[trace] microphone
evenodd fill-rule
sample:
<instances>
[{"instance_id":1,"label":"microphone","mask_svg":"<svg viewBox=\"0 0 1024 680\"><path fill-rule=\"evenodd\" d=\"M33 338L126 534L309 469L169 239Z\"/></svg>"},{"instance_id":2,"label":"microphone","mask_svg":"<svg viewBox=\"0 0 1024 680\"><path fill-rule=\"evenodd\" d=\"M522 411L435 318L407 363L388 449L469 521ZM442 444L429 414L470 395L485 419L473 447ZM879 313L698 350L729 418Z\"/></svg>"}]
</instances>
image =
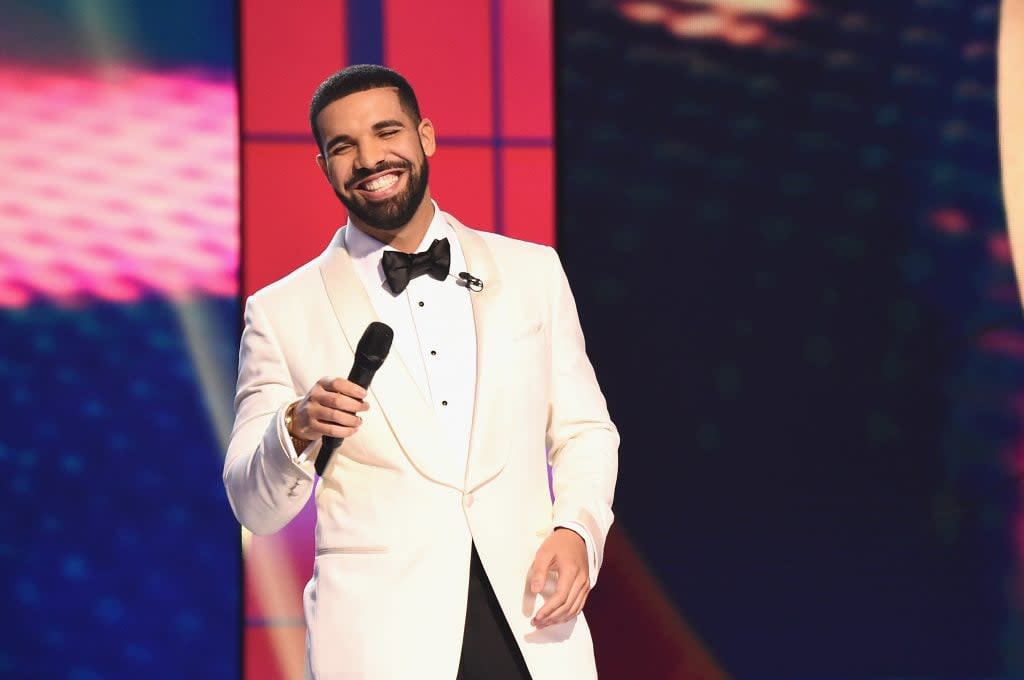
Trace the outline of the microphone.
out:
<instances>
[{"instance_id":1,"label":"microphone","mask_svg":"<svg viewBox=\"0 0 1024 680\"><path fill-rule=\"evenodd\" d=\"M394 333L392 328L382 322L372 322L366 328L357 345L354 362L348 376L348 380L364 388L368 388L375 374L386 358L392 345ZM316 459L314 467L317 474L322 477L328 463L334 451L342 443L343 438L324 436L321 450Z\"/></svg>"},{"instance_id":2,"label":"microphone","mask_svg":"<svg viewBox=\"0 0 1024 680\"><path fill-rule=\"evenodd\" d=\"M479 292L483 290L484 284L482 280L465 271L459 273L458 276L472 292Z\"/></svg>"}]
</instances>

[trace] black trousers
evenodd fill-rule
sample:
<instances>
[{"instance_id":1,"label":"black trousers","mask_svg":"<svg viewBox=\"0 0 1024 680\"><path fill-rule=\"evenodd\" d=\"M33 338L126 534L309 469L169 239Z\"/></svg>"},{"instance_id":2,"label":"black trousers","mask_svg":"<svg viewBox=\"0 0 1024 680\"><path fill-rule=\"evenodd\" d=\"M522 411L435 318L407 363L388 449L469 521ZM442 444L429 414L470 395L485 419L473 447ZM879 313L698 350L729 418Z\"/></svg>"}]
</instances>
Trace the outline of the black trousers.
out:
<instances>
[{"instance_id":1,"label":"black trousers","mask_svg":"<svg viewBox=\"0 0 1024 680\"><path fill-rule=\"evenodd\" d=\"M471 559L466 620L463 644L457 680L532 680L517 643L500 607L480 560L474 544L471 551Z\"/></svg>"}]
</instances>

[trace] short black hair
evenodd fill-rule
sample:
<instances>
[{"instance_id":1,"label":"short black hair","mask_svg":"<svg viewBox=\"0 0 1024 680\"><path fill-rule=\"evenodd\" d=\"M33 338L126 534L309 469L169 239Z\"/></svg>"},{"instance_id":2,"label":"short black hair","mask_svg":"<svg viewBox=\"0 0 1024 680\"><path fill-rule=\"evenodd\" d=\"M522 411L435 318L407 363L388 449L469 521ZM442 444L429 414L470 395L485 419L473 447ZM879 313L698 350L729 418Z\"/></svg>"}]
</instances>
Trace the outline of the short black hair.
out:
<instances>
[{"instance_id":1,"label":"short black hair","mask_svg":"<svg viewBox=\"0 0 1024 680\"><path fill-rule=\"evenodd\" d=\"M374 64L351 65L331 75L319 85L314 93L310 107L310 125L318 149L323 153L323 141L316 120L320 112L331 103L350 94L378 88L397 88L400 103L404 111L409 114L415 124L419 124L421 117L417 98L410 84L401 74L389 68Z\"/></svg>"}]
</instances>

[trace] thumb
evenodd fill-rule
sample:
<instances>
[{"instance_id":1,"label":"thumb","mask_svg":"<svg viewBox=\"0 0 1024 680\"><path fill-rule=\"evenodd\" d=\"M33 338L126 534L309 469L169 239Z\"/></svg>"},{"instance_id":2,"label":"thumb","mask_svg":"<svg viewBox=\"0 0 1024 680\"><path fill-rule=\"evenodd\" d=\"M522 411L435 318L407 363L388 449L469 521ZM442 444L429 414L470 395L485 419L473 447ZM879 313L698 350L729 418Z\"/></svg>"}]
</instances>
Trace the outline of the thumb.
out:
<instances>
[{"instance_id":1,"label":"thumb","mask_svg":"<svg viewBox=\"0 0 1024 680\"><path fill-rule=\"evenodd\" d=\"M536 594L541 592L545 583L548 569L551 563L553 556L548 554L542 547L538 552L530 570L529 583L531 593Z\"/></svg>"}]
</instances>

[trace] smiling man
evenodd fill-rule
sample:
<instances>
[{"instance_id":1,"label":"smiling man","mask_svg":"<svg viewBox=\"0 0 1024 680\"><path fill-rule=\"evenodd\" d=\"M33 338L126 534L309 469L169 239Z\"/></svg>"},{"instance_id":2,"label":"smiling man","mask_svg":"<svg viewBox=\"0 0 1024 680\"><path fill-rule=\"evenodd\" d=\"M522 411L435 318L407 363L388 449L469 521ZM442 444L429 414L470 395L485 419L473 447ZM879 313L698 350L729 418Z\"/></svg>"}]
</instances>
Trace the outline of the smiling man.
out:
<instances>
[{"instance_id":1,"label":"smiling man","mask_svg":"<svg viewBox=\"0 0 1024 680\"><path fill-rule=\"evenodd\" d=\"M315 488L317 518L315 566L303 598L307 632L307 675L316 678L562 679L596 677L592 643L582 610L601 563L616 476L618 436L588 360L571 292L556 254L549 248L471 229L440 209L429 194L429 158L437 151L433 123L421 115L413 89L400 74L381 66L359 65L334 74L318 87L309 112L319 166L350 216L320 256L247 300L236 399L236 419L224 465L224 480L236 517L255 534L277 532L298 514ZM368 391L345 379L364 328L380 320L394 329L394 345ZM324 437L345 438L333 454L324 447ZM315 486L315 464L322 455L323 477Z\"/></svg>"}]
</instances>

